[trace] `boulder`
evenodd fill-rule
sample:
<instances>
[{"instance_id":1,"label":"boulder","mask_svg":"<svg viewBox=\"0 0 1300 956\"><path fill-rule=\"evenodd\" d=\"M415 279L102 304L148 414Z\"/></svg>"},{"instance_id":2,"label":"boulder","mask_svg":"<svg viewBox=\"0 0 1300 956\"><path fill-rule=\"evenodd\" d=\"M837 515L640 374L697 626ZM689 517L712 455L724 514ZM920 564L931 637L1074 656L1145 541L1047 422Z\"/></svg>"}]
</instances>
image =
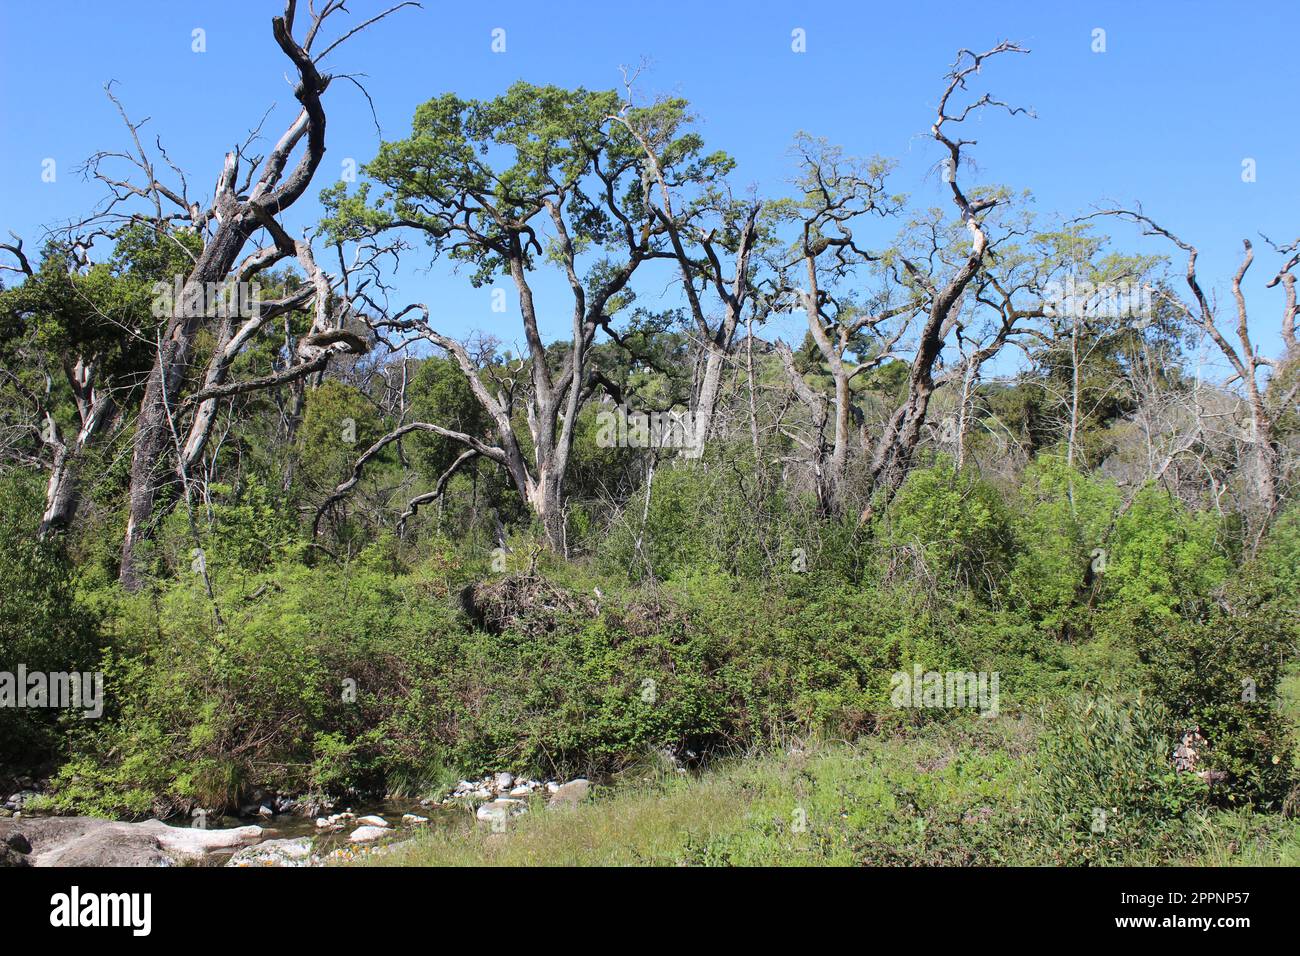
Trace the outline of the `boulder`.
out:
<instances>
[{"instance_id":1,"label":"boulder","mask_svg":"<svg viewBox=\"0 0 1300 956\"><path fill-rule=\"evenodd\" d=\"M491 823L495 825L502 825L511 817L527 811L527 805L523 800L500 798L479 806L476 812L476 818L481 821Z\"/></svg>"},{"instance_id":2,"label":"boulder","mask_svg":"<svg viewBox=\"0 0 1300 956\"><path fill-rule=\"evenodd\" d=\"M0 821L0 840L20 832L32 847L31 862L37 866L85 866L108 867L162 866L203 859L213 854L260 842L264 832L262 827L250 826L222 830L170 826L157 819L135 824L85 817L51 817Z\"/></svg>"},{"instance_id":3,"label":"boulder","mask_svg":"<svg viewBox=\"0 0 1300 956\"><path fill-rule=\"evenodd\" d=\"M549 805L559 807L572 807L576 806L586 799L590 791L590 782L583 778L577 778L558 787L551 795Z\"/></svg>"},{"instance_id":4,"label":"boulder","mask_svg":"<svg viewBox=\"0 0 1300 956\"><path fill-rule=\"evenodd\" d=\"M264 828L254 825L223 829L173 827L155 819L131 825L156 836L161 847L174 856L186 860L197 860L216 853L252 845L261 842L266 832Z\"/></svg>"},{"instance_id":5,"label":"boulder","mask_svg":"<svg viewBox=\"0 0 1300 956\"><path fill-rule=\"evenodd\" d=\"M386 828L391 826L382 816L376 815L370 815L357 818L358 824L373 827Z\"/></svg>"},{"instance_id":6,"label":"boulder","mask_svg":"<svg viewBox=\"0 0 1300 956\"><path fill-rule=\"evenodd\" d=\"M305 867L311 865L312 843L308 836L291 839L278 839L265 841L260 844L244 848L236 852L225 865L231 867Z\"/></svg>"},{"instance_id":7,"label":"boulder","mask_svg":"<svg viewBox=\"0 0 1300 956\"><path fill-rule=\"evenodd\" d=\"M349 841L355 843L361 843L368 842L379 839L390 834L392 832L389 828L369 825L357 827L349 836Z\"/></svg>"},{"instance_id":8,"label":"boulder","mask_svg":"<svg viewBox=\"0 0 1300 956\"><path fill-rule=\"evenodd\" d=\"M32 864L43 867L163 867L173 865L175 861L161 846L156 835L139 829L138 825L90 818L42 818L25 822L23 832L33 845Z\"/></svg>"},{"instance_id":9,"label":"boulder","mask_svg":"<svg viewBox=\"0 0 1300 956\"><path fill-rule=\"evenodd\" d=\"M31 867L29 856L14 849L10 846L4 843L0 843L0 868L13 867Z\"/></svg>"}]
</instances>

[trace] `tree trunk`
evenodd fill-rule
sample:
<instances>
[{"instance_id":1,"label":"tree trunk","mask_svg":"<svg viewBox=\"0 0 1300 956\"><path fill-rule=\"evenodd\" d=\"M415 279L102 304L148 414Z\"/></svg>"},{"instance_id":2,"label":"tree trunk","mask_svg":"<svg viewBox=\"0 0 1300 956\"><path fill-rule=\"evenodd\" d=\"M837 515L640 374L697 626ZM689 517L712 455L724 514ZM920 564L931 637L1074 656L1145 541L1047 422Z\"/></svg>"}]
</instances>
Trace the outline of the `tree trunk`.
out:
<instances>
[{"instance_id":1,"label":"tree trunk","mask_svg":"<svg viewBox=\"0 0 1300 956\"><path fill-rule=\"evenodd\" d=\"M148 377L137 423L129 482L129 510L119 569L119 580L127 590L137 590L141 584L138 556L139 543L152 533L154 511L170 443L174 442L173 419L178 397L188 369L192 345L204 319L203 310L186 310L186 301L199 300L207 283L224 281L253 230L242 216L224 221L204 251L186 283L180 301L173 302L173 310ZM187 311L199 311L199 315L186 315Z\"/></svg>"},{"instance_id":2,"label":"tree trunk","mask_svg":"<svg viewBox=\"0 0 1300 956\"><path fill-rule=\"evenodd\" d=\"M65 444L60 444L56 449L46 493L46 506L39 528L39 536L44 537L53 530L65 527L69 524L75 511L76 502L75 485L75 458Z\"/></svg>"}]
</instances>

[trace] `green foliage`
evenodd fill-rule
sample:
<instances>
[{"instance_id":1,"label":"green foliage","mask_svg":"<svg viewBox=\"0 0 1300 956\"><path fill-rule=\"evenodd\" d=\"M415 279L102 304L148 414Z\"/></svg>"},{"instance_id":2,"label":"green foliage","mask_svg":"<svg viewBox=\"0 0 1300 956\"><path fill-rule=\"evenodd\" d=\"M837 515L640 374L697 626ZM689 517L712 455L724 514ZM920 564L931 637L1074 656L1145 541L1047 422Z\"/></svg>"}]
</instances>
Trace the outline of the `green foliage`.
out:
<instances>
[{"instance_id":1,"label":"green foliage","mask_svg":"<svg viewBox=\"0 0 1300 956\"><path fill-rule=\"evenodd\" d=\"M1213 515L1192 513L1170 493L1149 485L1138 493L1128 511L1117 520L1111 539L1112 549L1105 573L1105 588L1109 606L1148 621L1172 616L1207 596L1226 576L1229 564L1218 537L1218 530Z\"/></svg>"},{"instance_id":2,"label":"green foliage","mask_svg":"<svg viewBox=\"0 0 1300 956\"><path fill-rule=\"evenodd\" d=\"M208 486L206 499L193 502L193 526L190 513L184 503L168 516L154 549L166 562L170 576L184 576L197 572L197 548L202 550L204 565L211 576L253 575L266 571L288 558L301 555L304 550L297 516L288 509L282 494L271 488L258 474L250 474L236 490L220 483Z\"/></svg>"},{"instance_id":3,"label":"green foliage","mask_svg":"<svg viewBox=\"0 0 1300 956\"><path fill-rule=\"evenodd\" d=\"M1297 781L1293 763L1295 729L1280 710L1279 691L1289 661L1294 661L1299 631L1294 617L1286 615L1248 568L1196 616L1166 618L1134 629L1131 635L1144 669L1143 676L1152 693L1185 728L1198 727L1206 741L1197 769L1226 773L1226 780L1216 784L1212 792L1218 803L1249 803L1277 809Z\"/></svg>"},{"instance_id":4,"label":"green foliage","mask_svg":"<svg viewBox=\"0 0 1300 956\"><path fill-rule=\"evenodd\" d=\"M1112 698L1074 697L1051 710L1034 763L1038 783L1031 796L1032 839L1040 845L1050 861L1067 864L1100 864L1117 862L1137 850L1159 849L1164 856L1184 851L1191 842L1190 819L1205 802L1206 786L1195 774L1175 771L1172 756L1176 745L1171 715L1161 705L1139 701L1128 704Z\"/></svg>"},{"instance_id":5,"label":"green foliage","mask_svg":"<svg viewBox=\"0 0 1300 956\"><path fill-rule=\"evenodd\" d=\"M104 664L107 694L115 709L78 741L79 754L60 772L60 807L135 814L193 806L230 807L254 784L290 789L329 785L343 789L382 780L382 761L399 762L410 740L400 734L385 738L386 720L399 709L410 706L409 684L419 685L428 647L451 628L452 612L435 595L445 595L457 572L453 565L395 580L383 556L372 551L347 568L309 568L283 564L266 575L242 577L218 586L217 601L224 611L225 627L217 625L205 591L196 580L182 580L157 594L119 598Z\"/></svg>"},{"instance_id":6,"label":"green foliage","mask_svg":"<svg viewBox=\"0 0 1300 956\"><path fill-rule=\"evenodd\" d=\"M1251 569L1253 578L1259 586L1268 590L1272 599L1279 602L1279 611L1293 616L1300 612L1300 507L1293 505L1284 512L1273 525Z\"/></svg>"},{"instance_id":7,"label":"green foliage","mask_svg":"<svg viewBox=\"0 0 1300 956\"><path fill-rule=\"evenodd\" d=\"M763 494L757 481L752 482L734 468L704 467L704 462L680 462L661 466L655 471L647 510L644 485L633 493L601 551L603 555L636 578L652 576L661 580L700 569L719 569L751 579L786 573L796 557L796 549L802 549L807 563L815 567L817 558L816 540L808 531L812 515L809 502L799 500L778 486Z\"/></svg>"},{"instance_id":8,"label":"green foliage","mask_svg":"<svg viewBox=\"0 0 1300 956\"><path fill-rule=\"evenodd\" d=\"M446 428L478 437L485 437L491 425L490 418L474 396L468 380L452 358L430 358L420 363L408 386L411 420L436 423ZM430 433L419 433L411 436L409 444L414 451L415 458L428 477L435 478L447 469L464 449L463 445Z\"/></svg>"},{"instance_id":9,"label":"green foliage","mask_svg":"<svg viewBox=\"0 0 1300 956\"><path fill-rule=\"evenodd\" d=\"M35 476L18 474L0 478L0 670L13 674L20 664L29 672L83 672L93 670L99 649L95 616L77 600L73 585L72 569L59 539L38 540L35 535L44 502ZM37 766L60 746L54 727L60 716L59 711L43 709L13 709L0 707L0 762L17 766Z\"/></svg>"},{"instance_id":10,"label":"green foliage","mask_svg":"<svg viewBox=\"0 0 1300 956\"><path fill-rule=\"evenodd\" d=\"M337 484L350 476L351 468L357 457L374 443L384 432L383 423L374 403L356 388L336 380L328 380L319 387L311 391L297 435L297 473L310 489L330 492Z\"/></svg>"},{"instance_id":11,"label":"green foliage","mask_svg":"<svg viewBox=\"0 0 1300 956\"><path fill-rule=\"evenodd\" d=\"M503 273L519 226L544 211L545 201L561 196L574 250L579 254L623 244L622 219L638 230L649 219L638 175L644 149L624 124L608 120L623 108L618 92L539 86L520 81L492 100L466 100L448 92L417 107L409 138L385 142L364 169L370 178L349 196L341 183L321 193L327 214L322 226L333 236L352 239L397 221L420 229L437 253L471 264L473 285L481 286ZM625 119L656 153L660 167L673 178L705 187L730 169L733 162L722 153L704 154L702 139L692 130L685 100L674 98L626 111ZM536 240L525 237L521 250L531 268L536 257L556 255L560 250L536 248ZM595 286L605 283L613 273L608 261L594 262L586 279ZM598 174L609 179L609 191ZM619 307L631 300L626 292ZM374 196L372 182L382 190Z\"/></svg>"},{"instance_id":12,"label":"green foliage","mask_svg":"<svg viewBox=\"0 0 1300 956\"><path fill-rule=\"evenodd\" d=\"M912 470L890 506L880 538L885 560L895 567L900 564L933 581L951 582L985 595L999 591L1011 560L1011 519L998 491L971 471L958 471L948 459L942 459L932 467Z\"/></svg>"},{"instance_id":13,"label":"green foliage","mask_svg":"<svg viewBox=\"0 0 1300 956\"><path fill-rule=\"evenodd\" d=\"M1017 551L1009 582L1009 592L1014 602L1050 633L1063 637L1086 632L1085 605L1090 605L1106 568L1107 534L1121 503L1118 490L1110 483L1070 468L1060 456L1042 456L1030 465L1021 481L1019 509L1013 522Z\"/></svg>"},{"instance_id":14,"label":"green foliage","mask_svg":"<svg viewBox=\"0 0 1300 956\"><path fill-rule=\"evenodd\" d=\"M715 835L700 835L689 842L675 862L694 865L968 866L1025 863L1024 841L1018 838L1018 778L1023 772L1023 747L1019 725L996 727L975 720L930 727L893 738L871 738L853 746L828 746L817 740L790 753L723 769L734 792L750 802L747 814Z\"/></svg>"}]
</instances>

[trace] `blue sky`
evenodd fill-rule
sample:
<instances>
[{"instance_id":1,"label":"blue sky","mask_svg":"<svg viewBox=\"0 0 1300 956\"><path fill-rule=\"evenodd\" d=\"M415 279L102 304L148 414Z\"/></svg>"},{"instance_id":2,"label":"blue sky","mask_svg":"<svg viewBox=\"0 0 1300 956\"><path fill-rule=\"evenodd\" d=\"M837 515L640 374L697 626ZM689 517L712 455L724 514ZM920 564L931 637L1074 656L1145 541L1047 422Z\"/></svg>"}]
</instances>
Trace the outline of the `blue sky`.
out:
<instances>
[{"instance_id":1,"label":"blue sky","mask_svg":"<svg viewBox=\"0 0 1300 956\"><path fill-rule=\"evenodd\" d=\"M708 144L737 157L736 183L779 194L790 174L789 142L799 129L830 138L851 153L891 155L901 163L891 185L927 204L938 202L935 144L925 136L943 75L959 47L986 48L1003 38L1020 41L1033 55L991 61L983 81L999 98L1035 109L1037 119L990 117L980 123L973 155L980 179L1031 190L1043 218L1081 214L1106 201L1142 202L1148 213L1202 248L1202 279L1224 299L1245 236L1255 239L1259 254L1249 291L1256 331L1276 341L1281 297L1262 286L1276 267L1257 236L1288 242L1300 235L1300 138L1294 118L1294 43L1300 18L1296 0L1139 2L831 3L537 3L447 4L429 0L423 10L405 10L347 42L325 62L335 72L363 72L386 139L402 136L418 103L448 90L470 98L495 96L515 80L606 88L619 85L619 65L651 62L640 83L645 92L684 94L698 112ZM81 215L103 194L97 184L83 182L73 171L94 150L126 148L126 131L101 89L109 79L133 118L150 117L145 142L159 135L198 193L209 193L224 154L273 106L264 130L273 140L295 112L285 61L270 36L271 0L124 0L114 3L51 0L0 9L0 228L15 230L37 247L42 225ZM510 341L519 336L511 317L490 312L490 294L438 269L404 273L402 292L430 302L443 329L457 336L482 328ZM327 94L327 157L316 186L328 185L348 158L364 163L379 143L365 98L350 84L337 81ZM286 220L295 232L315 221L316 189ZM1117 248L1148 251L1156 248L1116 222ZM352 25L388 4L351 0ZM549 333L563 331L568 315L556 294ZM806 30L807 53L791 52L791 30ZM491 52L491 30L506 29L506 53ZM206 30L206 53L191 52L192 29ZM45 158L57 161L56 183L40 181ZM1255 159L1258 180L1242 183L1242 160ZM1106 53L1091 51L1095 28L1106 30Z\"/></svg>"}]
</instances>

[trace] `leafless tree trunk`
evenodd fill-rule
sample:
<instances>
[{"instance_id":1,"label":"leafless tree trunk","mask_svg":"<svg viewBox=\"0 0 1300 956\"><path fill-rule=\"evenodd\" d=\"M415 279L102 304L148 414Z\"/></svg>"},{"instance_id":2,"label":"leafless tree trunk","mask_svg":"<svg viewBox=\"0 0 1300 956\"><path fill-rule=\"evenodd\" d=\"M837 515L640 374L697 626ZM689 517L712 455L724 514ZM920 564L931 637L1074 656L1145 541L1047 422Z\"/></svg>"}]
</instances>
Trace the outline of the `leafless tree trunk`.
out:
<instances>
[{"instance_id":1,"label":"leafless tree trunk","mask_svg":"<svg viewBox=\"0 0 1300 956\"><path fill-rule=\"evenodd\" d=\"M939 101L936 119L931 128L932 137L948 151L946 175L952 198L970 235L971 249L966 261L944 283L936 283L910 258L902 259L908 272L930 295L930 306L907 381L907 397L876 442L870 469L871 486L880 493L880 500L867 505L861 521L870 521L874 509L889 500L902 482L918 444L930 399L935 391L934 367L948 333L956 320L962 296L983 267L991 245L985 226L985 215L1001 201L993 197L970 199L959 184L962 147L972 142L949 132L951 126L963 123L973 112L988 106L1004 108L1013 115L1027 111L995 100L988 93L951 115L947 110L955 92L965 89L968 78L980 72L984 59L1003 53L1028 52L1014 43L1004 42L981 54L962 50L948 77L949 83Z\"/></svg>"},{"instance_id":2,"label":"leafless tree trunk","mask_svg":"<svg viewBox=\"0 0 1300 956\"><path fill-rule=\"evenodd\" d=\"M170 422L181 401L194 341L206 317L203 310L188 308L187 303L205 301L208 288L232 281L244 281L287 254L282 240L252 254L237 268L236 263L252 236L269 225L304 194L322 159L325 149L326 116L320 99L331 81L330 75L319 72L316 64L355 29L313 57L312 46L326 17L344 8L340 0L329 0L313 16L302 43L294 39L296 0L287 0L283 15L272 19L273 38L298 73L294 94L302 109L258 168L254 163L242 188L238 183L243 151L227 153L211 207L205 211L152 180L135 193L168 198L200 229L216 224L184 284L184 291L160 337L137 420L133 459L130 472L128 520L121 555L119 578L127 589L137 589L141 582L137 561L138 543L151 532L157 498L165 476ZM182 455L190 461L200 453L210 427L214 394L205 395ZM217 387L230 363L218 362L209 372L208 392ZM300 144L305 148L295 167L285 175L288 159ZM406 4L402 2L363 24L362 28ZM318 309L326 308L317 289ZM239 338L238 334L227 340L226 347ZM258 329L244 327L249 336Z\"/></svg>"},{"instance_id":3,"label":"leafless tree trunk","mask_svg":"<svg viewBox=\"0 0 1300 956\"><path fill-rule=\"evenodd\" d=\"M1187 255L1185 278L1193 303L1177 303L1187 317L1202 329L1224 356L1233 372L1226 385L1240 384L1249 418L1242 437L1249 450L1258 505L1253 511L1251 549L1257 548L1278 509L1281 454L1275 429L1277 416L1294 407L1300 381L1273 403L1260 379L1261 368L1277 369L1297 355L1295 328L1297 312L1294 270L1300 262L1300 240L1278 250L1285 260L1267 287L1282 286L1285 293L1281 327L1286 356L1280 360L1263 355L1251 338L1242 283L1255 258L1251 241L1243 240L1243 259L1231 283L1236 312L1235 345L1219 330L1217 309L1202 290L1197 273L1198 250L1138 210L1110 209L1093 215L1113 215L1140 224L1145 235L1162 235Z\"/></svg>"}]
</instances>

